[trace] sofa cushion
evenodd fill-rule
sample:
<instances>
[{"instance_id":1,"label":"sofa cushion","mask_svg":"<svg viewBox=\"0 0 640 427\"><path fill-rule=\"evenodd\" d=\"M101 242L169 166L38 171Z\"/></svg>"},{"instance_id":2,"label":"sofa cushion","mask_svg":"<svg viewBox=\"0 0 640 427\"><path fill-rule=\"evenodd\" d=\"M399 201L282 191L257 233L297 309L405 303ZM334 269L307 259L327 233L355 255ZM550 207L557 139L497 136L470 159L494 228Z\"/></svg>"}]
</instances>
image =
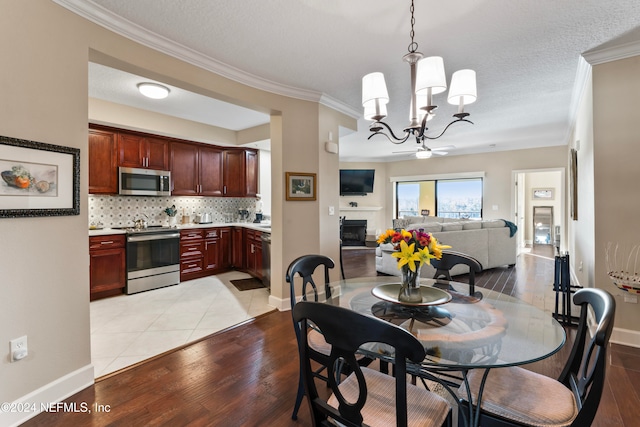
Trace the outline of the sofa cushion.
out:
<instances>
[{"instance_id":1,"label":"sofa cushion","mask_svg":"<svg viewBox=\"0 0 640 427\"><path fill-rule=\"evenodd\" d=\"M433 222L435 223L426 223L410 224L409 229L415 230L419 230L421 229L425 232L438 232L442 231L442 224Z\"/></svg>"},{"instance_id":2,"label":"sofa cushion","mask_svg":"<svg viewBox=\"0 0 640 427\"><path fill-rule=\"evenodd\" d=\"M449 222L447 223L443 223L442 226L442 230L440 230L444 232L447 231L459 231L463 230L463 224L459 222Z\"/></svg>"},{"instance_id":3,"label":"sofa cushion","mask_svg":"<svg viewBox=\"0 0 640 427\"><path fill-rule=\"evenodd\" d=\"M463 230L474 230L481 229L482 225L481 221L472 221L468 220L463 222Z\"/></svg>"},{"instance_id":4,"label":"sofa cushion","mask_svg":"<svg viewBox=\"0 0 640 427\"><path fill-rule=\"evenodd\" d=\"M506 225L504 221L499 219L497 220L484 220L480 223L482 223L482 228L498 228L505 227Z\"/></svg>"}]
</instances>

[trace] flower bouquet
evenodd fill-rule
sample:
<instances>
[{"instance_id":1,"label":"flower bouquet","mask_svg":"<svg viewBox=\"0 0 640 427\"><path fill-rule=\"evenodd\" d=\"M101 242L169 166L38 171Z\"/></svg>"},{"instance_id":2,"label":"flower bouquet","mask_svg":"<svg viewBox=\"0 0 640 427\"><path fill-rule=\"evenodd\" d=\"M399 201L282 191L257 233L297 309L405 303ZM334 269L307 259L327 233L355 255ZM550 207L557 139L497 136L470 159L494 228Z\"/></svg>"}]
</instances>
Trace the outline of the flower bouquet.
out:
<instances>
[{"instance_id":1,"label":"flower bouquet","mask_svg":"<svg viewBox=\"0 0 640 427\"><path fill-rule=\"evenodd\" d=\"M441 259L443 249L451 248L451 246L441 245L432 234L421 230L403 230L398 231L390 229L378 237L377 244L389 243L393 244L396 251L390 255L398 259L398 269L400 269L402 274L402 285L399 300L409 302L418 302L423 299L419 291L420 285L419 286L420 269L425 263L430 265L430 259Z\"/></svg>"}]
</instances>

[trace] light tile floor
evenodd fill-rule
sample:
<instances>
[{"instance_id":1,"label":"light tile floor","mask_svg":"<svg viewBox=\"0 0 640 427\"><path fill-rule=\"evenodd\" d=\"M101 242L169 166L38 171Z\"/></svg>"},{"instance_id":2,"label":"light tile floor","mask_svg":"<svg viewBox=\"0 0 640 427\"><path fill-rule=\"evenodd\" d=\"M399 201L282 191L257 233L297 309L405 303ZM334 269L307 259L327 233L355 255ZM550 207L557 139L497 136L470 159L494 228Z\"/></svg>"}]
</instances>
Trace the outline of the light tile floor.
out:
<instances>
[{"instance_id":1,"label":"light tile floor","mask_svg":"<svg viewBox=\"0 0 640 427\"><path fill-rule=\"evenodd\" d=\"M177 285L131 295L124 295L95 301L90 304L92 362L96 378L118 370L174 348L196 340L267 312L276 309L268 304L269 293L265 288L239 292L229 280L251 277L244 273L232 271L218 275L184 282Z\"/></svg>"}]
</instances>

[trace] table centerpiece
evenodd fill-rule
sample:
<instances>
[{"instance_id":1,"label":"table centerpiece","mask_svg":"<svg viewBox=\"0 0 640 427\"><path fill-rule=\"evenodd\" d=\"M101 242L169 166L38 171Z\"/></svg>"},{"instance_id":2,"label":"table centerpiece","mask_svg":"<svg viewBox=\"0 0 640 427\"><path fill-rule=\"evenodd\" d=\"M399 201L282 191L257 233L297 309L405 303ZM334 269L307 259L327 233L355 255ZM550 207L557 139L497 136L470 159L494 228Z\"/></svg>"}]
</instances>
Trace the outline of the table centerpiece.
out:
<instances>
[{"instance_id":1,"label":"table centerpiece","mask_svg":"<svg viewBox=\"0 0 640 427\"><path fill-rule=\"evenodd\" d=\"M430 265L430 259L441 259L443 249L451 248L451 246L443 245L439 244L438 240L430 233L419 230L408 230L402 229L398 231L393 229L389 229L377 238L377 244L389 243L393 244L396 251L390 255L398 259L397 267L401 272L401 285L398 300L402 302L414 303L422 301L419 281L421 268L425 263Z\"/></svg>"}]
</instances>

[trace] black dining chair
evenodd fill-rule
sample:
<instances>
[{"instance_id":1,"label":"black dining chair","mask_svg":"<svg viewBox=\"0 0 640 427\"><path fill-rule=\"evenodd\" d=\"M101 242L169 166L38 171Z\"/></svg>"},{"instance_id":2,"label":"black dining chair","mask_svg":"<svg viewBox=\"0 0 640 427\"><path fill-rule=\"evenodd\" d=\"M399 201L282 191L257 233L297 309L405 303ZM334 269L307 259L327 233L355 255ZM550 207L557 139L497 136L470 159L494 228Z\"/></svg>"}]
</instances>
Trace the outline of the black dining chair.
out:
<instances>
[{"instance_id":1,"label":"black dining chair","mask_svg":"<svg viewBox=\"0 0 640 427\"><path fill-rule=\"evenodd\" d=\"M319 290L313 278L314 273L320 266L323 271L323 286L324 298L331 298L331 292L329 274L329 270L335 267L334 261L329 257L322 255L304 255L294 260L287 269L286 280L290 286L290 295L291 309L293 310L298 298L305 302L311 297L316 303L319 298ZM310 357L320 364L320 368L314 371L314 376L327 382L327 377L321 374L329 362L330 347L319 332L313 329L302 329L298 322L294 320L293 324L298 344L303 336L309 335L307 339L310 344ZM304 395L304 389L301 375L296 399L291 419L295 420ZM296 282L300 282L300 293L296 293ZM296 281L297 276L301 277L301 281ZM303 335L302 330L306 331Z\"/></svg>"},{"instance_id":2,"label":"black dining chair","mask_svg":"<svg viewBox=\"0 0 640 427\"><path fill-rule=\"evenodd\" d=\"M453 267L460 264L467 265L469 268L469 296L475 296L481 299L483 294L475 291L475 274L481 272L483 268L480 262L474 258L466 254L459 252L443 250L441 260L433 259L430 260L431 265L436 269L433 279L443 278L448 281L452 280L450 272Z\"/></svg>"},{"instance_id":3,"label":"black dining chair","mask_svg":"<svg viewBox=\"0 0 640 427\"><path fill-rule=\"evenodd\" d=\"M591 425L600 402L605 380L607 346L612 332L615 314L615 300L609 293L601 289L585 288L576 292L573 298L574 304L582 308L575 339L571 352L562 372L557 380L533 372L519 367L500 368L489 371L482 395L479 421L482 426L563 426L582 427ZM468 411L469 396L476 400L484 370L472 370L468 376L468 388L464 383L458 390L459 404L460 411ZM595 332L586 345L589 327L587 320L589 308L593 311L594 317L597 324Z\"/></svg>"},{"instance_id":4,"label":"black dining chair","mask_svg":"<svg viewBox=\"0 0 640 427\"><path fill-rule=\"evenodd\" d=\"M331 347L328 366L328 384L333 394L327 399L321 398L317 390L311 365L312 353L307 337L303 335L299 348L303 381L311 412L313 426L335 425L334 421L346 426L437 426L451 426L452 420L451 406L444 398L423 388L407 383L407 359L418 364L425 358L425 348L411 333L393 324L374 317L363 315L342 307L312 302L300 302L293 309L293 320L300 323L303 329L312 324L320 330ZM394 348L395 377L361 366L357 359L356 353L363 344L371 342L384 343ZM340 374L339 365L347 365L352 373L338 385L335 377Z\"/></svg>"}]
</instances>

